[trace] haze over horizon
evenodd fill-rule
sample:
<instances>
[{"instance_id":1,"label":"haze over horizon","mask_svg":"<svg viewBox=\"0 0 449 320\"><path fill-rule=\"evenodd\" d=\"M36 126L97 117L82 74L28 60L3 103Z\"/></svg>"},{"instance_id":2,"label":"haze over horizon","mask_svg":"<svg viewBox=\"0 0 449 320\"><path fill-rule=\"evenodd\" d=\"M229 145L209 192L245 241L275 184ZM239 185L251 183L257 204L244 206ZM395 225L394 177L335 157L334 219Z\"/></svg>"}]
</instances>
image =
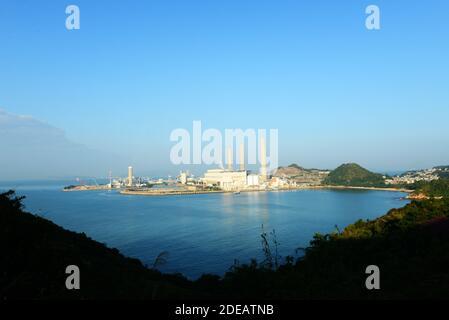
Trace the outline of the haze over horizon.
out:
<instances>
[{"instance_id":1,"label":"haze over horizon","mask_svg":"<svg viewBox=\"0 0 449 320\"><path fill-rule=\"evenodd\" d=\"M0 180L37 179L80 176L107 176L109 170L124 176L128 165L133 165L137 175L166 176L187 169L199 175L204 167L175 166L170 163L170 131L179 128L192 129L192 121L201 120L204 128L279 129L279 163L283 166L296 163L304 167L333 169L343 163L354 162L376 172L417 169L449 164L449 89L449 51L447 14L449 3L437 0L410 5L409 1L371 1L381 9L381 30L369 31L365 27L367 1L300 3L296 1L198 1L194 3L179 1L136 1L131 6L128 2L76 1L81 11L81 30L68 31L65 27L67 2L58 0L37 4L30 2L2 1L0 7Z\"/></svg>"}]
</instances>

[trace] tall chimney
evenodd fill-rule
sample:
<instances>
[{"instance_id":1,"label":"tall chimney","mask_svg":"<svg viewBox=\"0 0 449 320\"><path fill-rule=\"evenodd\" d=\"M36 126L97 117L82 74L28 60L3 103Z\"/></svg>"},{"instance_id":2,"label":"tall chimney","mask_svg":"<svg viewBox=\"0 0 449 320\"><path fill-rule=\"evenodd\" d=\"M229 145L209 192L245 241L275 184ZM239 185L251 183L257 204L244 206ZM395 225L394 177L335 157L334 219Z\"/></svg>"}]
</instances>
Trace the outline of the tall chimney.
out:
<instances>
[{"instance_id":1,"label":"tall chimney","mask_svg":"<svg viewBox=\"0 0 449 320\"><path fill-rule=\"evenodd\" d=\"M260 150L261 161L260 159L261 165L261 170L260 168L262 180L265 181L267 180L267 165L266 146L264 137L261 137L260 142L260 146L261 152Z\"/></svg>"},{"instance_id":2,"label":"tall chimney","mask_svg":"<svg viewBox=\"0 0 449 320\"><path fill-rule=\"evenodd\" d=\"M233 171L233 159L232 148L230 147L228 147L227 155L228 159L227 162L228 160L228 169L229 171Z\"/></svg>"},{"instance_id":3,"label":"tall chimney","mask_svg":"<svg viewBox=\"0 0 449 320\"><path fill-rule=\"evenodd\" d=\"M245 158L244 149L244 145L242 142L240 145L239 155L240 157L240 169L241 171L245 171Z\"/></svg>"},{"instance_id":4,"label":"tall chimney","mask_svg":"<svg viewBox=\"0 0 449 320\"><path fill-rule=\"evenodd\" d=\"M128 186L130 186L131 188L133 181L133 168L134 167L130 166L128 168Z\"/></svg>"}]
</instances>

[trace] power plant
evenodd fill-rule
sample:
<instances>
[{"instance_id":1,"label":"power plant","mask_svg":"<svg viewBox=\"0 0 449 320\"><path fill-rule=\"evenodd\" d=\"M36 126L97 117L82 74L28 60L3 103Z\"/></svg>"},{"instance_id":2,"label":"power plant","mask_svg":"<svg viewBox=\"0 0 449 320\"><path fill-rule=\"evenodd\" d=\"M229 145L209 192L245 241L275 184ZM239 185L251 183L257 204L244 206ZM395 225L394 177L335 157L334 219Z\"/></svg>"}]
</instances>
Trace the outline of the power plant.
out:
<instances>
[{"instance_id":1,"label":"power plant","mask_svg":"<svg viewBox=\"0 0 449 320\"><path fill-rule=\"evenodd\" d=\"M250 188L258 188L263 187L268 180L267 166L266 147L265 140L261 137L260 144L260 160L261 166L259 174L253 174L245 169L245 152L243 142L239 147L239 170L234 170L234 160L232 148L228 147L226 156L227 160L227 169L209 169L201 180L201 182L207 186L214 186L226 191L238 191Z\"/></svg>"},{"instance_id":2,"label":"power plant","mask_svg":"<svg viewBox=\"0 0 449 320\"><path fill-rule=\"evenodd\" d=\"M278 177L269 178L267 167L267 160L265 138L259 139L259 156L260 168L258 173L253 173L246 168L245 158L245 148L243 143L239 144L237 152L234 157L233 149L230 145L227 149L225 157L226 161L226 167L222 163L221 168L207 170L202 178L196 178L188 173L181 171L176 181L169 176L168 179L154 179L139 177L135 177L133 167L129 165L127 177L113 179L111 171L109 174L109 183L104 185L97 185L93 186L83 185L66 188L65 191L87 190L122 189L124 193L143 192L146 194L158 194L170 192L177 194L188 191L189 192L232 192L266 190L270 188L277 188L285 186L285 181L281 181ZM173 190L167 188L164 186L175 186ZM238 160L234 166L236 157Z\"/></svg>"}]
</instances>

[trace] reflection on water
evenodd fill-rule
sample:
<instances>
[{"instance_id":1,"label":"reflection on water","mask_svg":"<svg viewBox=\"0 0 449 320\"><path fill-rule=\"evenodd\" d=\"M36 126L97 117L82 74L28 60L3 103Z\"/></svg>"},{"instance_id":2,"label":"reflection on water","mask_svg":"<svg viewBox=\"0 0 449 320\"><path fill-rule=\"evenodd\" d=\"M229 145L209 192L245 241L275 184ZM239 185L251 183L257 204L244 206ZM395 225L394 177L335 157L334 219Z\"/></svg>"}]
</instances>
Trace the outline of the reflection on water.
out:
<instances>
[{"instance_id":1,"label":"reflection on water","mask_svg":"<svg viewBox=\"0 0 449 320\"><path fill-rule=\"evenodd\" d=\"M275 229L280 246L281 256L294 255L296 248L306 246L316 232L323 233L333 231L336 224L341 228L360 219L370 219L385 214L390 208L403 206L407 202L399 200L404 194L381 191L354 191L308 190L293 192L258 192L235 194L215 194L159 197L123 196L114 191L97 191L65 193L60 191L66 182L51 181L31 184L25 182L0 185L0 190L15 187L19 193L27 196L25 202L27 210L38 213L70 230L84 232L94 239L120 249L124 254L138 258L150 265L161 251L166 251L170 253L168 264L162 267L163 272L179 272L194 278L206 272L210 273L223 274L233 263L235 258L242 262L248 262L250 258L262 258L260 235L262 224L267 232Z\"/></svg>"}]
</instances>

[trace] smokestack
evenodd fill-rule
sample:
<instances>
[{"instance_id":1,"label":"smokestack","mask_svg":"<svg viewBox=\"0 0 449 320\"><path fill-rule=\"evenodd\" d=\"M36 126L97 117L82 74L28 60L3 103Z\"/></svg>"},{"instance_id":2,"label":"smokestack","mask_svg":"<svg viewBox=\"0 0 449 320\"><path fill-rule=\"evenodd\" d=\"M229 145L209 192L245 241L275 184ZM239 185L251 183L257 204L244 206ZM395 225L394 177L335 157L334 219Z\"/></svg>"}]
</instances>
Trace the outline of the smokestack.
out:
<instances>
[{"instance_id":1,"label":"smokestack","mask_svg":"<svg viewBox=\"0 0 449 320\"><path fill-rule=\"evenodd\" d=\"M128 186L130 187L132 186L133 178L133 168L134 167L130 166L128 168Z\"/></svg>"},{"instance_id":2,"label":"smokestack","mask_svg":"<svg viewBox=\"0 0 449 320\"><path fill-rule=\"evenodd\" d=\"M228 147L227 158L228 156L228 169L229 171L233 171L233 159L232 148L230 147Z\"/></svg>"},{"instance_id":3,"label":"smokestack","mask_svg":"<svg viewBox=\"0 0 449 320\"><path fill-rule=\"evenodd\" d=\"M244 149L244 145L242 142L240 145L239 156L240 154L240 169L241 171L245 171L245 158Z\"/></svg>"},{"instance_id":4,"label":"smokestack","mask_svg":"<svg viewBox=\"0 0 449 320\"><path fill-rule=\"evenodd\" d=\"M260 142L260 144L261 154L260 152L261 160L260 159L261 164L261 170L260 168L262 180L266 181L267 177L267 162L266 147L265 140L262 136Z\"/></svg>"}]
</instances>

